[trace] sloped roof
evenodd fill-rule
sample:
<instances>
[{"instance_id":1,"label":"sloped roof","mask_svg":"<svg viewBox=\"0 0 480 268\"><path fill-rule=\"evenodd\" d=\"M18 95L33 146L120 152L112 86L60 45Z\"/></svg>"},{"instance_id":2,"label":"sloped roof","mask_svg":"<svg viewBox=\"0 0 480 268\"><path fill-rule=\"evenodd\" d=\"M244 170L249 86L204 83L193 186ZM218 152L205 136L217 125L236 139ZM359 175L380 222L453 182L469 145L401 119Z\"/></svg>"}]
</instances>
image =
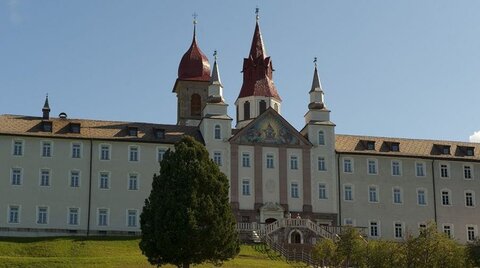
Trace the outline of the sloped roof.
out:
<instances>
[{"instance_id":1,"label":"sloped roof","mask_svg":"<svg viewBox=\"0 0 480 268\"><path fill-rule=\"evenodd\" d=\"M474 143L455 141L433 140L415 139L384 137L345 135L336 134L336 139L335 148L338 153L369 154L392 156L409 156L425 158L454 159L463 160L467 159L472 160L480 160L480 143ZM398 143L399 147L399 151L392 151L385 148L385 144L389 143ZM375 145L374 150L368 150L361 145L365 141L373 141ZM443 154L437 150L439 146L450 146L450 154ZM474 150L474 156L466 156L465 149L469 147Z\"/></svg>"},{"instance_id":2,"label":"sloped roof","mask_svg":"<svg viewBox=\"0 0 480 268\"><path fill-rule=\"evenodd\" d=\"M203 143L203 139L198 127L158 124L135 122L111 121L80 119L72 119L52 118L48 121L52 122L52 132L44 132L42 128L42 118L38 117L17 115L0 115L0 134L40 137L92 139L142 142L163 143L174 143L178 141L185 135L191 136ZM77 123L81 124L81 128L80 133L71 133L70 128L70 123ZM138 136L128 136L128 127L133 127L138 129ZM156 138L154 131L155 129L164 130L164 138Z\"/></svg>"}]
</instances>

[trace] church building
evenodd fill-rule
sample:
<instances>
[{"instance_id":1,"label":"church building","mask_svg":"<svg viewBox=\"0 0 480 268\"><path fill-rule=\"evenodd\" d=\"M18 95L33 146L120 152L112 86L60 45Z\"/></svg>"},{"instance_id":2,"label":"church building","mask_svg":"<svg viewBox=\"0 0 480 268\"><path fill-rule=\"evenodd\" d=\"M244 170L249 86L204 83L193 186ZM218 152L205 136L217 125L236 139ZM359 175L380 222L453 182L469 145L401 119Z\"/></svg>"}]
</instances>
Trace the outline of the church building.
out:
<instances>
[{"instance_id":1,"label":"church building","mask_svg":"<svg viewBox=\"0 0 480 268\"><path fill-rule=\"evenodd\" d=\"M284 235L288 243L313 244L317 239L335 234L335 229L344 226L362 227L368 239L404 240L408 234L416 234L430 222L435 222L440 230L463 243L477 238L480 221L480 206L476 206L476 192L480 192L480 145L473 143L348 135L335 135L335 124L331 122L316 64L312 71L312 86L303 90L311 97L304 107L304 128L296 129L283 117L281 92L274 83L272 59L266 52L257 15L249 54L243 60L243 82L234 105L236 110L235 120L228 114L220 74L220 68L215 54L212 67L198 44L195 25L191 45L180 60L177 77L172 91L177 97L177 124L106 121L70 118L63 112L57 117L50 116L50 105L47 96L40 116L0 114L0 236L94 235L135 235L140 233L139 218L145 199L150 193L153 173L158 173L163 154L185 135L190 135L205 145L213 160L230 181L230 203L240 229L259 226L274 234L284 219L297 219Z\"/></svg>"}]
</instances>

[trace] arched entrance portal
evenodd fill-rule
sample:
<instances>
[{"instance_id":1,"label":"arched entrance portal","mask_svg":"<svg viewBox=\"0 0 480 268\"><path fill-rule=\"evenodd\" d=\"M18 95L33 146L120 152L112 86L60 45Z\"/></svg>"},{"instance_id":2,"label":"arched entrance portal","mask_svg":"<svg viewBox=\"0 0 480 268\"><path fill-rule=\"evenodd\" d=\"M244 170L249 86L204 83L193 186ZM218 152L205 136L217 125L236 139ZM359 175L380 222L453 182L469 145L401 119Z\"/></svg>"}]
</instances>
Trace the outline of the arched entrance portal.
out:
<instances>
[{"instance_id":1,"label":"arched entrance portal","mask_svg":"<svg viewBox=\"0 0 480 268\"><path fill-rule=\"evenodd\" d=\"M288 242L292 244L303 244L303 237L302 233L298 230L292 230L289 235L288 240L289 240Z\"/></svg>"},{"instance_id":2,"label":"arched entrance portal","mask_svg":"<svg viewBox=\"0 0 480 268\"><path fill-rule=\"evenodd\" d=\"M270 224L278 220L274 218L269 218L265 220L266 225L267 224Z\"/></svg>"},{"instance_id":3,"label":"arched entrance portal","mask_svg":"<svg viewBox=\"0 0 480 268\"><path fill-rule=\"evenodd\" d=\"M284 218L284 211L283 207L276 203L268 202L265 205L260 208L260 222L263 223L270 223L272 222L267 222L267 220L279 220L283 218Z\"/></svg>"}]
</instances>

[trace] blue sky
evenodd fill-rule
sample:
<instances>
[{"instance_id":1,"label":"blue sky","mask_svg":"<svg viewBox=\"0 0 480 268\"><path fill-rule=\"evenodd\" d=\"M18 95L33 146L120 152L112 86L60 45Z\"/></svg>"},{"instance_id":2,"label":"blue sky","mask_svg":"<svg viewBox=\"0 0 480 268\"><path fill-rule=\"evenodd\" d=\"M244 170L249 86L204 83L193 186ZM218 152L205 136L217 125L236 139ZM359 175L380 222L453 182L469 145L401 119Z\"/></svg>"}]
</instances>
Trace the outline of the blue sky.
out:
<instances>
[{"instance_id":1,"label":"blue sky","mask_svg":"<svg viewBox=\"0 0 480 268\"><path fill-rule=\"evenodd\" d=\"M48 91L53 115L64 111L73 118L169 123L176 124L176 97L171 91L175 81L179 61L190 45L192 34L192 13L198 13L198 39L200 47L213 63L213 50L218 50L221 75L230 115L234 117L234 104L241 86L243 58L248 54L255 23L255 6L260 8L260 24L268 55L272 57L275 83L283 100L282 115L299 130L303 127L313 72L313 58L318 57L319 73L337 133L395 137L458 140L467 141L473 133L480 130L480 118L476 113L480 96L480 1L414 0L286 1L282 0L268 1L157 1L107 0L103 1L23 0L0 0L0 114L40 115L44 97Z\"/></svg>"}]
</instances>

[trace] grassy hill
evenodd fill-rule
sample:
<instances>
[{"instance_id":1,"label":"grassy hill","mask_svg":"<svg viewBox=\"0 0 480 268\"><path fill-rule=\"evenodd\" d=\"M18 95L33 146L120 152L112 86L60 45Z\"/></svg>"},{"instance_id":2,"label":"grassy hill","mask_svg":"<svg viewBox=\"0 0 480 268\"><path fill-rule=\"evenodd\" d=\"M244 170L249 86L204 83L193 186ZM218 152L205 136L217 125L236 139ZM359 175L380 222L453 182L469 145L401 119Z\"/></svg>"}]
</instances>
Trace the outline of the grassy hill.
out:
<instances>
[{"instance_id":1,"label":"grassy hill","mask_svg":"<svg viewBox=\"0 0 480 268\"><path fill-rule=\"evenodd\" d=\"M150 265L142 254L138 247L139 238L111 237L99 237L86 239L82 237L30 238L4 238L0 237L0 267L88 267L155 267ZM223 267L280 267L292 267L283 261L276 254L266 254L262 246L242 245L240 254L235 259L225 263ZM195 267L212 267L211 263ZM173 266L163 266L166 267L175 267Z\"/></svg>"}]
</instances>

